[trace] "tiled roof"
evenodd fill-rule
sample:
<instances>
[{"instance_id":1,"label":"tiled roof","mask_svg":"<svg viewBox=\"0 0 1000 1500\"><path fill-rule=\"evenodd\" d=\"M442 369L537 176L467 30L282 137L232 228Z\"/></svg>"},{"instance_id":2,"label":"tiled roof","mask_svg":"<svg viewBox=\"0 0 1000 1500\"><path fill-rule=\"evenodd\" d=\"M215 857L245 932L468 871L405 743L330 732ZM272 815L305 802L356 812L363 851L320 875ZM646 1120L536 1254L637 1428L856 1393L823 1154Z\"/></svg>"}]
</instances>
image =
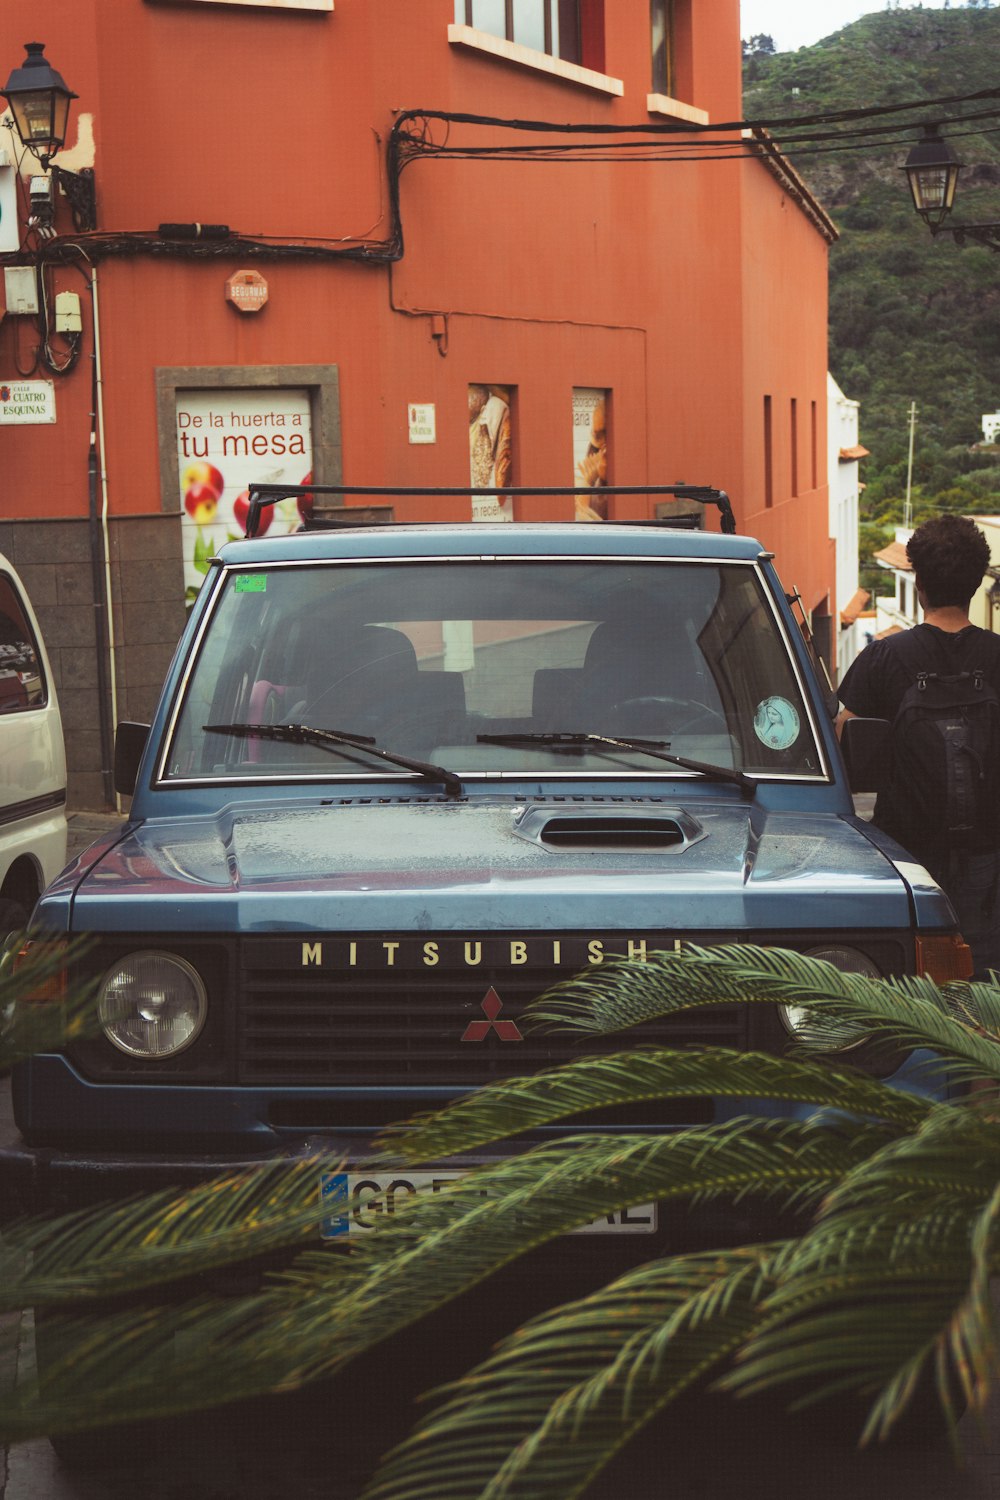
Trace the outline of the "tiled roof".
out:
<instances>
[{"instance_id":1,"label":"tiled roof","mask_svg":"<svg viewBox=\"0 0 1000 1500\"><path fill-rule=\"evenodd\" d=\"M847 625L852 624L863 612L865 606L871 597L869 591L859 588L840 614L842 624Z\"/></svg>"},{"instance_id":2,"label":"tiled roof","mask_svg":"<svg viewBox=\"0 0 1000 1500\"><path fill-rule=\"evenodd\" d=\"M905 543L895 541L874 554L875 559L891 568L909 572L914 571L907 555Z\"/></svg>"},{"instance_id":3,"label":"tiled roof","mask_svg":"<svg viewBox=\"0 0 1000 1500\"><path fill-rule=\"evenodd\" d=\"M854 461L869 456L870 450L859 444L849 448L841 448L839 451L839 462L845 462Z\"/></svg>"}]
</instances>

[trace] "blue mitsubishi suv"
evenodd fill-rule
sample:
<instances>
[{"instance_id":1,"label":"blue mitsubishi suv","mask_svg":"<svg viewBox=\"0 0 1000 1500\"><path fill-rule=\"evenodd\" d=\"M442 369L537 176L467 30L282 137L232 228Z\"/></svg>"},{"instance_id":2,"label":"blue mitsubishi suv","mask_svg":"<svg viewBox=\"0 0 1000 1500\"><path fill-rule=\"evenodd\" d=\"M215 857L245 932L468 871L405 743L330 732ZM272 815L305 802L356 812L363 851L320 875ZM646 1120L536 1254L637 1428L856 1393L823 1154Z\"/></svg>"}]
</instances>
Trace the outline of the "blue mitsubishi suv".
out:
<instances>
[{"instance_id":1,"label":"blue mitsubishi suv","mask_svg":"<svg viewBox=\"0 0 1000 1500\"><path fill-rule=\"evenodd\" d=\"M0 1149L0 1197L6 1213L68 1208L141 1188L172 1185L275 1154L340 1153L346 1170L326 1179L329 1239L366 1233L399 1195L428 1190L458 1163L385 1178L362 1170L370 1139L388 1123L494 1079L550 1065L569 1055L568 1040L522 1030L523 1007L555 982L623 954L639 962L658 949L749 941L798 949L859 973L961 975L963 951L946 897L904 851L856 815L827 700L769 555L752 538L643 525L488 524L344 527L229 543L211 563L150 726L121 725L115 775L133 800L123 829L97 843L45 892L34 918L45 935L91 939L72 976L99 983L101 1033L18 1066L12 1087L18 1138ZM783 1050L794 1038L796 1011L725 1006L652 1025L639 1039ZM728 1116L740 1103L706 1098L662 1106L664 1128ZM603 1224L610 1234L656 1230L654 1205Z\"/></svg>"}]
</instances>

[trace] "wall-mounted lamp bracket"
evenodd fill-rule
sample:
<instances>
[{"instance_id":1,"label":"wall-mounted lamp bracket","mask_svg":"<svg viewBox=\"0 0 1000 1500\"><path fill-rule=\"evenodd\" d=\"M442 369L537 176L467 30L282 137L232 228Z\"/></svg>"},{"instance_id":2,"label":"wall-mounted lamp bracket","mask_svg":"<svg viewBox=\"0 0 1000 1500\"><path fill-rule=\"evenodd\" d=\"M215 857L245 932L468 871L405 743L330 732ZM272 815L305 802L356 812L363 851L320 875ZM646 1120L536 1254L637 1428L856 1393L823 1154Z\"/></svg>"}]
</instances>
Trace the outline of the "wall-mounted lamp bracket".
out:
<instances>
[{"instance_id":1,"label":"wall-mounted lamp bracket","mask_svg":"<svg viewBox=\"0 0 1000 1500\"><path fill-rule=\"evenodd\" d=\"M84 168L75 173L53 163L51 170L60 188L69 202L75 227L80 233L97 229L96 185L94 169Z\"/></svg>"},{"instance_id":2,"label":"wall-mounted lamp bracket","mask_svg":"<svg viewBox=\"0 0 1000 1500\"><path fill-rule=\"evenodd\" d=\"M957 245L962 248L969 241L986 246L995 251L1000 251L1000 222L987 222L979 224L966 224L958 223L939 226L945 232L953 235Z\"/></svg>"}]
</instances>

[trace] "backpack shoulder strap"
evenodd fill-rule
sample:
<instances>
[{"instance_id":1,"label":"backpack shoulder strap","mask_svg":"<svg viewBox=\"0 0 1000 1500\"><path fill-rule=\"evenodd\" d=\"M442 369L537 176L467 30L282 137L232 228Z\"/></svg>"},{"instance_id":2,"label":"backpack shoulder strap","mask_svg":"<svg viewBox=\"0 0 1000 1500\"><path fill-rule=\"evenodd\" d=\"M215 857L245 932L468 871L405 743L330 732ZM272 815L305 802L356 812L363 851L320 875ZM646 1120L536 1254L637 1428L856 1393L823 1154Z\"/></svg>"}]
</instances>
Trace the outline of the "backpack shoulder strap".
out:
<instances>
[{"instance_id":1,"label":"backpack shoulder strap","mask_svg":"<svg viewBox=\"0 0 1000 1500\"><path fill-rule=\"evenodd\" d=\"M937 631L920 625L902 633L893 640L893 653L906 672L915 676L919 671L946 677L954 677L966 673L970 675L980 674L983 678L1000 680L1000 638L987 631L977 628L959 657L952 652Z\"/></svg>"},{"instance_id":2,"label":"backpack shoulder strap","mask_svg":"<svg viewBox=\"0 0 1000 1500\"><path fill-rule=\"evenodd\" d=\"M915 679L919 672L948 672L951 666L943 644L934 631L919 625L901 633L893 639L892 652L909 676Z\"/></svg>"}]
</instances>

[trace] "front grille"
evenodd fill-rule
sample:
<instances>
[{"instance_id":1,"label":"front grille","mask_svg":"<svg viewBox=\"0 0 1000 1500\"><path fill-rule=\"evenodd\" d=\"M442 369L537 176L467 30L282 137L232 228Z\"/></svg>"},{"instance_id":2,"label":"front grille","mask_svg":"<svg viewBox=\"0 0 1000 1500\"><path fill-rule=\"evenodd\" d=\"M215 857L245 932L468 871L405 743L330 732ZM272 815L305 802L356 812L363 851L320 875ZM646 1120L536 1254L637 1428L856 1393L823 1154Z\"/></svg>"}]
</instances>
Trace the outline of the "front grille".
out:
<instances>
[{"instance_id":1,"label":"front grille","mask_svg":"<svg viewBox=\"0 0 1000 1500\"><path fill-rule=\"evenodd\" d=\"M467 1087L538 1070L587 1053L623 1050L642 1045L680 1046L693 1044L747 1047L747 1008L722 1006L670 1018L598 1040L580 1040L577 1034L530 1035L519 1041L502 1039L518 1022L528 1002L573 972L572 967L516 969L502 964L465 969L400 967L395 972L314 968L272 969L252 963L253 944L247 943L241 989L238 1065L240 1083L298 1086Z\"/></svg>"}]
</instances>

